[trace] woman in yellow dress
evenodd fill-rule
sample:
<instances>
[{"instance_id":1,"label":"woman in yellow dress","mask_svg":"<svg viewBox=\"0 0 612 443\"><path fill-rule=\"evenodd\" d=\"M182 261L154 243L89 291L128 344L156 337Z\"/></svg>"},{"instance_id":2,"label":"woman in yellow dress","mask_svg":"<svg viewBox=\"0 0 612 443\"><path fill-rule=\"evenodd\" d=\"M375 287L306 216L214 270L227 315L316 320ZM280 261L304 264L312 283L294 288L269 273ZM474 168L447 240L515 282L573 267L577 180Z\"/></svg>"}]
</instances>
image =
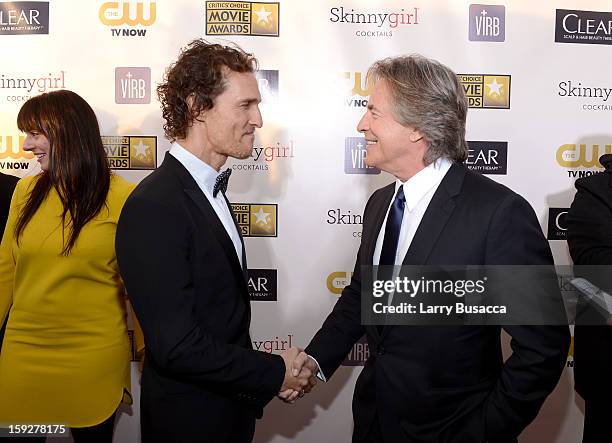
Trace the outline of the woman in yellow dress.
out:
<instances>
[{"instance_id":1,"label":"woman in yellow dress","mask_svg":"<svg viewBox=\"0 0 612 443\"><path fill-rule=\"evenodd\" d=\"M80 96L70 91L62 90L39 95L26 101L18 114L17 125L26 135L23 149L36 155L42 170L40 174L19 180L13 196L7 224L0 247L0 325L8 317L6 333L0 353L0 424L63 424L71 427L75 442L111 442L116 411L121 402L130 400L130 356L124 299L114 249L116 225L123 205L134 186L110 172L101 138L98 123L93 110Z\"/></svg>"}]
</instances>

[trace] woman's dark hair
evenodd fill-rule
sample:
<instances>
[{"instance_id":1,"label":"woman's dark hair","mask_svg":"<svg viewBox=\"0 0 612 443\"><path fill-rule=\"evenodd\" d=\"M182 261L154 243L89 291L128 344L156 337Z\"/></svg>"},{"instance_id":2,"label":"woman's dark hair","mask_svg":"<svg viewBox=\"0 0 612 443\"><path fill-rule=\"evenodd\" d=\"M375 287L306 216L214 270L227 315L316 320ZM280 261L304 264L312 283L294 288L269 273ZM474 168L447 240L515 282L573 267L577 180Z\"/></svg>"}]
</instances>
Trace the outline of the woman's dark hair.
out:
<instances>
[{"instance_id":1,"label":"woman's dark hair","mask_svg":"<svg viewBox=\"0 0 612 443\"><path fill-rule=\"evenodd\" d=\"M98 122L94 112L87 102L76 93L66 90L59 90L33 97L26 101L20 110L17 119L17 127L23 132L40 132L49 140L50 146L48 170L39 174L26 201L21 210L16 224L15 235L18 241L26 226L47 196L52 186L57 192L63 207L62 226L70 225L68 239L63 239L62 255L68 255L73 247L83 227L98 214L105 204L110 185L111 175L101 138Z\"/></svg>"},{"instance_id":2,"label":"woman's dark hair","mask_svg":"<svg viewBox=\"0 0 612 443\"><path fill-rule=\"evenodd\" d=\"M197 39L188 44L182 51L177 61L166 70L164 82L157 87L157 93L162 109L162 115L165 120L164 129L167 138L172 141L181 138L185 138L188 129L201 112L212 108L214 99L225 90L227 70L240 73L253 72L257 67L257 61L252 54L246 53L237 46L232 47L209 43L201 39ZM187 100L190 96L193 100L190 109Z\"/></svg>"}]
</instances>

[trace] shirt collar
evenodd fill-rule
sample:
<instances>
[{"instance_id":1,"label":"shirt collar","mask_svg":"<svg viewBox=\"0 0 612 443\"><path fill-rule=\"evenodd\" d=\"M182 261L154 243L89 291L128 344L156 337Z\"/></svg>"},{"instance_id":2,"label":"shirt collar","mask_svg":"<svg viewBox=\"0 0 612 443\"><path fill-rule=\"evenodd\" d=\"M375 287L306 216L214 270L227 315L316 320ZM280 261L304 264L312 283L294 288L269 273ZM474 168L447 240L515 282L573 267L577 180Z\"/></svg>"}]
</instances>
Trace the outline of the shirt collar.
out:
<instances>
[{"instance_id":1,"label":"shirt collar","mask_svg":"<svg viewBox=\"0 0 612 443\"><path fill-rule=\"evenodd\" d=\"M431 189L438 186L452 165L452 161L445 157L442 157L427 166L405 182L397 179L395 185L395 195L399 187L403 185L403 189L406 200L406 206L411 212Z\"/></svg>"},{"instance_id":2,"label":"shirt collar","mask_svg":"<svg viewBox=\"0 0 612 443\"><path fill-rule=\"evenodd\" d=\"M215 182L220 173L206 163L184 148L176 141L172 143L169 153L175 157L188 171L198 183L200 183L202 188L212 193Z\"/></svg>"}]
</instances>

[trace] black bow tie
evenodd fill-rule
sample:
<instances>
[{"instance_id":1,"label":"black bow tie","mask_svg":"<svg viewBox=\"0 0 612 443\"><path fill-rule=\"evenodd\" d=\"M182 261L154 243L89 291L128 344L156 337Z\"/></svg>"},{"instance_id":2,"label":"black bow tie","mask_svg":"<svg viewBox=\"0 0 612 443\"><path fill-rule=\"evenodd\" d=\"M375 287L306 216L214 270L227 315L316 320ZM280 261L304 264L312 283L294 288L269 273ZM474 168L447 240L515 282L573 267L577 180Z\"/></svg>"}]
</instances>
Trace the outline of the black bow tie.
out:
<instances>
[{"instance_id":1,"label":"black bow tie","mask_svg":"<svg viewBox=\"0 0 612 443\"><path fill-rule=\"evenodd\" d=\"M213 189L213 197L216 197L220 190L224 195L227 189L229 178L232 171L230 167L224 171L217 176Z\"/></svg>"}]
</instances>

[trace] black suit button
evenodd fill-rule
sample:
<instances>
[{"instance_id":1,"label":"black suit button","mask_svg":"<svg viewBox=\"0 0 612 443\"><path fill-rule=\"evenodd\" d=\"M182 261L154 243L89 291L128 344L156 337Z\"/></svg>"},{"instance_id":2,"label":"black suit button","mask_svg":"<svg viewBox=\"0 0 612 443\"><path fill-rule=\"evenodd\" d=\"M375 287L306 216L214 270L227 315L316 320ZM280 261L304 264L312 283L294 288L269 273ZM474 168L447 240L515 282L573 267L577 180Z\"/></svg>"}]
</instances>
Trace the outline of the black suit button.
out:
<instances>
[{"instance_id":1,"label":"black suit button","mask_svg":"<svg viewBox=\"0 0 612 443\"><path fill-rule=\"evenodd\" d=\"M384 355L385 351L385 348L381 346L378 346L376 350L376 354L379 356L380 356Z\"/></svg>"}]
</instances>

